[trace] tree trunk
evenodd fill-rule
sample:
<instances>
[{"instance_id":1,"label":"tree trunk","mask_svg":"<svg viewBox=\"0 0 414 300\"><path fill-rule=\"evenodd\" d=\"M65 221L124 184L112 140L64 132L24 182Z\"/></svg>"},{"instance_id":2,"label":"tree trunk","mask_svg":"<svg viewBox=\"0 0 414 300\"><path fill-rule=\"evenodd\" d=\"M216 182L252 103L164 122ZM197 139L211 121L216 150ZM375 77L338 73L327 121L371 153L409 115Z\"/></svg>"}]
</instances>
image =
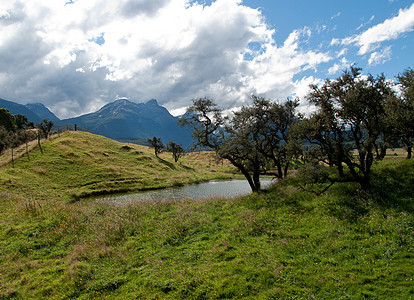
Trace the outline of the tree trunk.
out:
<instances>
[{"instance_id":1,"label":"tree trunk","mask_svg":"<svg viewBox=\"0 0 414 300\"><path fill-rule=\"evenodd\" d=\"M375 159L378 160L383 160L386 154L387 148L385 144L383 145L379 144L381 145L374 144L375 147L376 157Z\"/></svg>"},{"instance_id":2,"label":"tree trunk","mask_svg":"<svg viewBox=\"0 0 414 300\"><path fill-rule=\"evenodd\" d=\"M411 159L412 157L412 146L407 146L407 155L406 159Z\"/></svg>"},{"instance_id":3,"label":"tree trunk","mask_svg":"<svg viewBox=\"0 0 414 300\"><path fill-rule=\"evenodd\" d=\"M287 162L284 168L284 172L283 177L286 178L288 174L289 164L289 162Z\"/></svg>"},{"instance_id":4,"label":"tree trunk","mask_svg":"<svg viewBox=\"0 0 414 300\"><path fill-rule=\"evenodd\" d=\"M363 179L362 177L359 183L361 187L362 190L367 191L371 189L370 176L366 176L364 175Z\"/></svg>"},{"instance_id":5,"label":"tree trunk","mask_svg":"<svg viewBox=\"0 0 414 300\"><path fill-rule=\"evenodd\" d=\"M254 181L247 171L245 171L241 170L242 174L244 175L248 182L250 187L251 187L253 193L254 192L258 192L260 189L260 182L258 186L255 179Z\"/></svg>"},{"instance_id":6,"label":"tree trunk","mask_svg":"<svg viewBox=\"0 0 414 300\"><path fill-rule=\"evenodd\" d=\"M260 175L259 171L256 175L256 171L253 175L254 178L252 178L252 177L249 173L244 167L243 165L237 163L235 160L228 156L222 158L226 158L237 168L238 168L245 177L249 184L252 190L252 192L256 192L260 191Z\"/></svg>"},{"instance_id":7,"label":"tree trunk","mask_svg":"<svg viewBox=\"0 0 414 300\"><path fill-rule=\"evenodd\" d=\"M282 167L279 161L276 163L277 169L277 177L281 179L282 177L283 179L283 174Z\"/></svg>"},{"instance_id":8,"label":"tree trunk","mask_svg":"<svg viewBox=\"0 0 414 300\"><path fill-rule=\"evenodd\" d=\"M260 170L255 170L253 175L254 189L252 189L253 192L257 192L260 191L261 187L260 182Z\"/></svg>"}]
</instances>

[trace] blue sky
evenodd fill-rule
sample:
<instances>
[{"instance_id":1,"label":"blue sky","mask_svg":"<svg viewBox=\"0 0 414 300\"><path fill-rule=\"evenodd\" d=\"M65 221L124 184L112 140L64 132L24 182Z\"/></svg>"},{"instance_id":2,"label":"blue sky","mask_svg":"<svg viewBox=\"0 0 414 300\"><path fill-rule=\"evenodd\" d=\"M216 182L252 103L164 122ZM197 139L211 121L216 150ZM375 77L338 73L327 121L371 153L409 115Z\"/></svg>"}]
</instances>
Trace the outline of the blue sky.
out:
<instances>
[{"instance_id":1,"label":"blue sky","mask_svg":"<svg viewBox=\"0 0 414 300\"><path fill-rule=\"evenodd\" d=\"M323 1L311 1L301 0L291 1L269 0L244 0L244 4L254 8L260 8L270 26L276 30L274 37L277 43L283 43L289 34L295 29L307 27L311 28L314 34L309 40L307 47L314 48L320 47L328 51L336 49L330 45L333 38L341 39L362 33L368 29L398 15L400 9L410 8L414 1L393 0L373 0ZM414 35L411 31L396 39L384 42L382 47L391 47L392 55L386 62L377 64L369 64L369 55L357 55L358 50L354 47L349 47L347 56L348 60L363 68L364 72L375 74L384 73L389 77L393 77L408 67L412 67L414 62ZM330 66L326 63L326 66L321 65L319 69L321 73L325 72L327 78L332 75L327 72ZM318 34L317 29L325 26L327 27Z\"/></svg>"},{"instance_id":2,"label":"blue sky","mask_svg":"<svg viewBox=\"0 0 414 300\"><path fill-rule=\"evenodd\" d=\"M71 0L10 0L0 2L0 97L21 103L42 102L62 119L94 111L115 99L124 97L135 102L145 102L154 97L175 115L183 113L195 97L211 97L223 108L230 111L250 103L252 94L283 102L287 97L299 97L301 101L300 111L306 112L310 109L305 98L309 84L321 84L325 78L336 78L353 63L362 68L364 73L379 74L383 72L392 81L397 74L414 65L414 1L396 0L329 1L229 0Z\"/></svg>"}]
</instances>

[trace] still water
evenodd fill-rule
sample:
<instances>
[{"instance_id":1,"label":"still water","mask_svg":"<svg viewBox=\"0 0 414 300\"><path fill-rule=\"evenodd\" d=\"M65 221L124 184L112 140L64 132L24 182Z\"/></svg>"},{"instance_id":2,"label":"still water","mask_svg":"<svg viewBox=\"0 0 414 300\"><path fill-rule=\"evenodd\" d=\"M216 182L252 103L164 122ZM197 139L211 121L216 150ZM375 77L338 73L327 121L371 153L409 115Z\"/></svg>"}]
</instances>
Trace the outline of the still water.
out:
<instances>
[{"instance_id":1,"label":"still water","mask_svg":"<svg viewBox=\"0 0 414 300\"><path fill-rule=\"evenodd\" d=\"M251 193L251 188L246 180L227 180L225 181L212 181L204 183L164 189L139 192L127 194L119 194L100 196L94 198L96 203L122 205L130 204L136 202L180 200L187 199L197 200L199 199L219 197L227 198L231 198L239 196L247 195ZM262 179L261 182L262 188L267 188L276 181L269 179Z\"/></svg>"}]
</instances>

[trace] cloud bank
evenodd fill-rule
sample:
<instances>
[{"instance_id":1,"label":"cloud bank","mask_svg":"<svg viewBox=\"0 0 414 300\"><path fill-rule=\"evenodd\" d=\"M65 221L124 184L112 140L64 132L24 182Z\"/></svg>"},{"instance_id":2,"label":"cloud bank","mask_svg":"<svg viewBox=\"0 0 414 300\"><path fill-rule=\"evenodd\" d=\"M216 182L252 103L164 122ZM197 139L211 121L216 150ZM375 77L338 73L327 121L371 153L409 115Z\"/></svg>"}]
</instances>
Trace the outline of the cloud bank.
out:
<instances>
[{"instance_id":1,"label":"cloud bank","mask_svg":"<svg viewBox=\"0 0 414 300\"><path fill-rule=\"evenodd\" d=\"M300 28L292 31L285 41L278 45L273 37L277 34L267 23L260 10L245 6L241 0L217 0L208 5L192 0L86 0L11 0L0 3L0 97L21 103L42 102L63 119L96 110L119 97L125 97L136 102L142 102L154 98L171 111L177 114L184 111L194 97L212 97L224 109L239 107L249 102L251 93L276 99L305 94L310 83L321 81L313 75L320 65L337 60L327 74L333 74L347 65L346 50L336 51L319 47L311 50L307 42L317 30L309 28ZM360 35L332 41L331 46L357 46L360 54L370 54L369 64L380 64L391 57L391 48L377 49L382 41L394 39L414 28L414 5L408 9L400 11L399 15L367 30ZM298 77L303 71L309 75ZM341 17L339 12L333 19Z\"/></svg>"},{"instance_id":2,"label":"cloud bank","mask_svg":"<svg viewBox=\"0 0 414 300\"><path fill-rule=\"evenodd\" d=\"M12 0L0 5L0 75L1 97L20 102L42 102L62 117L69 117L94 110L118 97L125 97L138 102L154 98L171 110L179 111L188 106L193 98L206 96L214 98L224 108L236 107L245 104L251 93L264 94L273 98L284 98L293 94L300 83L293 80L294 75L305 69L314 68L320 63L331 59L326 53L301 50L299 38L311 34L305 30L299 30L292 33L283 45L277 46L273 40L274 30L270 29L260 11L243 5L241 1L231 0L218 0L207 6L194 1L178 0L129 0L111 1L107 0L69 1L65 0L33 1Z\"/></svg>"}]
</instances>

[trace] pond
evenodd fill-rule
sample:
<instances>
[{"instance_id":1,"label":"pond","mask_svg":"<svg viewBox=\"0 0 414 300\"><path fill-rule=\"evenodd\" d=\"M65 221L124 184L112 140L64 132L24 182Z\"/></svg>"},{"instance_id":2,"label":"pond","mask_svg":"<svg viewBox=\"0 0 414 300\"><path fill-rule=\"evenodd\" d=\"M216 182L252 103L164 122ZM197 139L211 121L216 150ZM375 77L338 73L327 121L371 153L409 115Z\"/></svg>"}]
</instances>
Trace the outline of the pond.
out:
<instances>
[{"instance_id":1,"label":"pond","mask_svg":"<svg viewBox=\"0 0 414 300\"><path fill-rule=\"evenodd\" d=\"M251 193L251 188L246 180L227 180L223 181L212 181L204 183L171 188L138 192L126 194L118 194L99 196L93 198L96 203L121 205L125 205L137 202L142 202L178 200L189 199L196 200L208 198L222 197L223 198L231 198L239 196L247 195ZM276 182L269 178L261 179L262 188L267 188Z\"/></svg>"}]
</instances>

